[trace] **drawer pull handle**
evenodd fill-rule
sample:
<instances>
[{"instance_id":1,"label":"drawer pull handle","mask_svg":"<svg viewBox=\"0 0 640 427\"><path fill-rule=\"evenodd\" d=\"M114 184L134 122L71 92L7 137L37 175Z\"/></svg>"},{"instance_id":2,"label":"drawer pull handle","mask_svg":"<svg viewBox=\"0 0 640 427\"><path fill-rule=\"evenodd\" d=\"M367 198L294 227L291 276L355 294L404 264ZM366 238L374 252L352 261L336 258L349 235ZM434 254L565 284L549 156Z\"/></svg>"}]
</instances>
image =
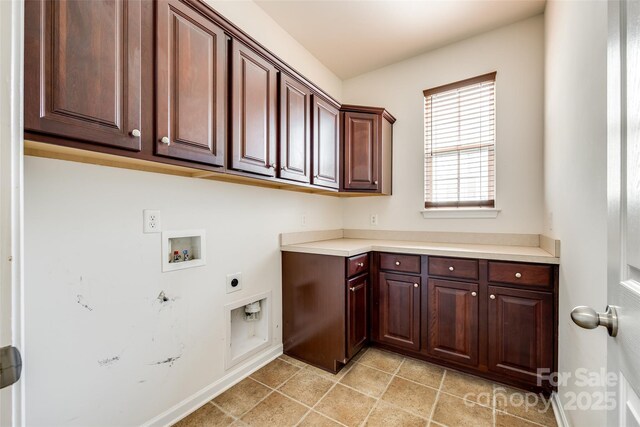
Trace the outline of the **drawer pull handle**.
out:
<instances>
[{"instance_id":1,"label":"drawer pull handle","mask_svg":"<svg viewBox=\"0 0 640 427\"><path fill-rule=\"evenodd\" d=\"M478 295L477 294L475 291L470 294L474 297Z\"/></svg>"},{"instance_id":2,"label":"drawer pull handle","mask_svg":"<svg viewBox=\"0 0 640 427\"><path fill-rule=\"evenodd\" d=\"M495 298L496 298L494 294L491 294L490 297L490 299L495 300Z\"/></svg>"},{"instance_id":3,"label":"drawer pull handle","mask_svg":"<svg viewBox=\"0 0 640 427\"><path fill-rule=\"evenodd\" d=\"M357 266L361 268L362 267L364 267L364 263L363 262L359 262L358 264L357 262Z\"/></svg>"},{"instance_id":4,"label":"drawer pull handle","mask_svg":"<svg viewBox=\"0 0 640 427\"><path fill-rule=\"evenodd\" d=\"M450 266L449 269L449 271L454 271L454 267L452 266Z\"/></svg>"},{"instance_id":5,"label":"drawer pull handle","mask_svg":"<svg viewBox=\"0 0 640 427\"><path fill-rule=\"evenodd\" d=\"M522 276L523 275L519 272L517 272L516 274L515 272L515 277L517 278L521 278Z\"/></svg>"},{"instance_id":6,"label":"drawer pull handle","mask_svg":"<svg viewBox=\"0 0 640 427\"><path fill-rule=\"evenodd\" d=\"M419 286L419 284L417 283L415 283L413 284L414 288L418 288Z\"/></svg>"},{"instance_id":7,"label":"drawer pull handle","mask_svg":"<svg viewBox=\"0 0 640 427\"><path fill-rule=\"evenodd\" d=\"M396 261L395 264L397 266L399 266L401 264L400 261Z\"/></svg>"}]
</instances>

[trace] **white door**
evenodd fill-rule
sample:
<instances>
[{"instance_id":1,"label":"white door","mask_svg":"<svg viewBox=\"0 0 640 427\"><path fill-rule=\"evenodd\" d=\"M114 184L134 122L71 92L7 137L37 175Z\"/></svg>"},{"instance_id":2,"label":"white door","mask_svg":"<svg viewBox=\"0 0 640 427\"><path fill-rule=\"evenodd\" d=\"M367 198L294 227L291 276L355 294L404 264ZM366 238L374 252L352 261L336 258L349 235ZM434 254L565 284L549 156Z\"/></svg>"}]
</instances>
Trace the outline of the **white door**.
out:
<instances>
[{"instance_id":1,"label":"white door","mask_svg":"<svg viewBox=\"0 0 640 427\"><path fill-rule=\"evenodd\" d=\"M3 369L18 364L12 346L22 350L22 326L20 321L22 278L22 167L23 161L22 138L23 132L22 117L23 9L23 0L0 0L0 349L0 363ZM22 398L22 380L0 390L0 426L24 426ZM3 370L0 376L0 383L8 382L14 373L7 370Z\"/></svg>"},{"instance_id":2,"label":"white door","mask_svg":"<svg viewBox=\"0 0 640 427\"><path fill-rule=\"evenodd\" d=\"M640 426L640 333L640 0L609 0L608 90L608 232L609 236L608 255L608 303L616 308L618 319L618 334L607 341L608 371L616 374L617 381L609 381L609 395L617 404L608 412L608 424L612 426Z\"/></svg>"}]
</instances>

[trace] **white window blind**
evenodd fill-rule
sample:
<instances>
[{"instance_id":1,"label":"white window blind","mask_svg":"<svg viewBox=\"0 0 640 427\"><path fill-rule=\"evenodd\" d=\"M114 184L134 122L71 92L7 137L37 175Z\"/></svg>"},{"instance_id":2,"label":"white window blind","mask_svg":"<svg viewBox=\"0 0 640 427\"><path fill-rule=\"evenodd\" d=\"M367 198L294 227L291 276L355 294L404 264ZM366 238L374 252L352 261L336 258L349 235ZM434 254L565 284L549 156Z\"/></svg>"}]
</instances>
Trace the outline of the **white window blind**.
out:
<instances>
[{"instance_id":1,"label":"white window blind","mask_svg":"<svg viewBox=\"0 0 640 427\"><path fill-rule=\"evenodd\" d=\"M452 207L495 207L495 202L495 72L424 91L425 118L425 208Z\"/></svg>"}]
</instances>

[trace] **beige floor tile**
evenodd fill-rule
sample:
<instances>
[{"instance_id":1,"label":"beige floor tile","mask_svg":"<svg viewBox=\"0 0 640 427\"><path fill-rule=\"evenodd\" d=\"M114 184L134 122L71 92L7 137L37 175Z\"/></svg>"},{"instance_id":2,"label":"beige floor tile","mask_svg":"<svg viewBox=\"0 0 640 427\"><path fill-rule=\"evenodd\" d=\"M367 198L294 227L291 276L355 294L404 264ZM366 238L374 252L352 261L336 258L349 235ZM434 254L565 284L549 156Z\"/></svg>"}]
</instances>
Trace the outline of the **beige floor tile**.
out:
<instances>
[{"instance_id":1,"label":"beige floor tile","mask_svg":"<svg viewBox=\"0 0 640 427\"><path fill-rule=\"evenodd\" d=\"M334 382L339 381L345 374L348 370L348 367L346 366L340 370L336 375L332 373L310 365L308 365L303 369L305 370L328 379Z\"/></svg>"},{"instance_id":2,"label":"beige floor tile","mask_svg":"<svg viewBox=\"0 0 640 427\"><path fill-rule=\"evenodd\" d=\"M239 417L254 406L269 393L271 390L263 385L258 383L250 378L246 378L214 399L214 402L223 409L234 416Z\"/></svg>"},{"instance_id":3,"label":"beige floor tile","mask_svg":"<svg viewBox=\"0 0 640 427\"><path fill-rule=\"evenodd\" d=\"M302 368L306 366L306 363L303 362L287 355L283 354L284 355L279 356L279 359L294 365Z\"/></svg>"},{"instance_id":4,"label":"beige floor tile","mask_svg":"<svg viewBox=\"0 0 640 427\"><path fill-rule=\"evenodd\" d=\"M359 360L358 362L377 369L390 373L394 373L401 363L404 357L394 353L388 352L373 348L370 348Z\"/></svg>"},{"instance_id":5,"label":"beige floor tile","mask_svg":"<svg viewBox=\"0 0 640 427\"><path fill-rule=\"evenodd\" d=\"M432 420L436 422L447 426L466 427L489 427L493 425L493 410L489 408L449 395L441 393L438 399Z\"/></svg>"},{"instance_id":6,"label":"beige floor tile","mask_svg":"<svg viewBox=\"0 0 640 427\"><path fill-rule=\"evenodd\" d=\"M263 426L267 427L276 426L292 426L298 423L309 409L304 406L279 393L274 392L256 406L250 411L242 417L242 421L251 426Z\"/></svg>"},{"instance_id":7,"label":"beige floor tile","mask_svg":"<svg viewBox=\"0 0 640 427\"><path fill-rule=\"evenodd\" d=\"M369 416L366 425L373 427L386 427L393 426L412 427L425 426L427 421L414 415L402 410L383 401L379 401L378 404Z\"/></svg>"},{"instance_id":8,"label":"beige floor tile","mask_svg":"<svg viewBox=\"0 0 640 427\"><path fill-rule=\"evenodd\" d=\"M530 422L520 418L517 418L511 415L498 411L496 413L496 427L539 427L539 425Z\"/></svg>"},{"instance_id":9,"label":"beige floor tile","mask_svg":"<svg viewBox=\"0 0 640 427\"><path fill-rule=\"evenodd\" d=\"M444 368L425 362L414 359L406 358L401 367L397 375L402 377L431 387L438 388L440 387L441 382L444 372Z\"/></svg>"},{"instance_id":10,"label":"beige floor tile","mask_svg":"<svg viewBox=\"0 0 640 427\"><path fill-rule=\"evenodd\" d=\"M338 427L341 425L323 415L313 411L311 411L303 420L299 425L301 427Z\"/></svg>"},{"instance_id":11,"label":"beige floor tile","mask_svg":"<svg viewBox=\"0 0 640 427\"><path fill-rule=\"evenodd\" d=\"M383 393L393 376L369 367L365 365L357 364L340 380L340 383L347 385L374 397L379 398Z\"/></svg>"},{"instance_id":12,"label":"beige floor tile","mask_svg":"<svg viewBox=\"0 0 640 427\"><path fill-rule=\"evenodd\" d=\"M387 390L382 397L383 400L415 414L427 418L429 417L437 394L436 390L406 380L398 377L394 377Z\"/></svg>"},{"instance_id":13,"label":"beige floor tile","mask_svg":"<svg viewBox=\"0 0 640 427\"><path fill-rule=\"evenodd\" d=\"M279 359L276 359L267 365L250 375L250 377L270 387L276 388L282 384L300 370L300 368Z\"/></svg>"},{"instance_id":14,"label":"beige floor tile","mask_svg":"<svg viewBox=\"0 0 640 427\"><path fill-rule=\"evenodd\" d=\"M356 426L362 423L375 403L375 399L341 385L337 384L318 404L315 408L317 411L348 426Z\"/></svg>"},{"instance_id":15,"label":"beige floor tile","mask_svg":"<svg viewBox=\"0 0 640 427\"><path fill-rule=\"evenodd\" d=\"M208 402L202 407L191 414L174 425L174 427L207 427L230 426L234 421L234 419L226 414L218 408Z\"/></svg>"},{"instance_id":16,"label":"beige floor tile","mask_svg":"<svg viewBox=\"0 0 640 427\"><path fill-rule=\"evenodd\" d=\"M493 407L493 383L477 377L460 373L452 370L447 370L443 384L442 391L487 406Z\"/></svg>"},{"instance_id":17,"label":"beige floor tile","mask_svg":"<svg viewBox=\"0 0 640 427\"><path fill-rule=\"evenodd\" d=\"M364 347L354 356L352 357L351 361L355 362L362 358L364 355L369 349L368 347Z\"/></svg>"},{"instance_id":18,"label":"beige floor tile","mask_svg":"<svg viewBox=\"0 0 640 427\"><path fill-rule=\"evenodd\" d=\"M549 400L542 395L505 386L496 386L494 391L496 408L497 409L530 421L547 426L557 426L556 421L552 406Z\"/></svg>"},{"instance_id":19,"label":"beige floor tile","mask_svg":"<svg viewBox=\"0 0 640 427\"><path fill-rule=\"evenodd\" d=\"M280 387L279 391L309 406L315 405L319 400L329 389L334 383L326 378L317 375L306 370L302 370Z\"/></svg>"}]
</instances>

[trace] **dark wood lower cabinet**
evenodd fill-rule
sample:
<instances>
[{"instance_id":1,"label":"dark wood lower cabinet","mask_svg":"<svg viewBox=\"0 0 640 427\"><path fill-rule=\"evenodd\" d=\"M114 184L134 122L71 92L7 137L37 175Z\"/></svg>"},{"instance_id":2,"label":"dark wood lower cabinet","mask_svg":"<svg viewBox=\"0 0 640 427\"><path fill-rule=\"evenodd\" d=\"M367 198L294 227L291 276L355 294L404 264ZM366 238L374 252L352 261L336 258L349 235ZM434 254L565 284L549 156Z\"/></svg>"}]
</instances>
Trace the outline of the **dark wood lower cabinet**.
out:
<instances>
[{"instance_id":1,"label":"dark wood lower cabinet","mask_svg":"<svg viewBox=\"0 0 640 427\"><path fill-rule=\"evenodd\" d=\"M428 279L428 307L426 325L428 333L427 344L427 352L436 357L472 366L478 366L479 311L478 284L436 279Z\"/></svg>"},{"instance_id":2,"label":"dark wood lower cabinet","mask_svg":"<svg viewBox=\"0 0 640 427\"><path fill-rule=\"evenodd\" d=\"M368 311L369 275L365 274L349 280L347 283L347 357L351 358L364 346L368 338L369 313Z\"/></svg>"},{"instance_id":3,"label":"dark wood lower cabinet","mask_svg":"<svg viewBox=\"0 0 640 427\"><path fill-rule=\"evenodd\" d=\"M551 368L553 364L554 345L553 304L553 295L549 293L508 288L497 286L489 286L488 329L488 361L490 370L504 374L530 382L538 383L539 368Z\"/></svg>"},{"instance_id":4,"label":"dark wood lower cabinet","mask_svg":"<svg viewBox=\"0 0 640 427\"><path fill-rule=\"evenodd\" d=\"M420 349L420 288L421 278L417 276L403 275L388 273L380 273L378 286L379 310L379 341L399 347L414 350Z\"/></svg>"}]
</instances>

